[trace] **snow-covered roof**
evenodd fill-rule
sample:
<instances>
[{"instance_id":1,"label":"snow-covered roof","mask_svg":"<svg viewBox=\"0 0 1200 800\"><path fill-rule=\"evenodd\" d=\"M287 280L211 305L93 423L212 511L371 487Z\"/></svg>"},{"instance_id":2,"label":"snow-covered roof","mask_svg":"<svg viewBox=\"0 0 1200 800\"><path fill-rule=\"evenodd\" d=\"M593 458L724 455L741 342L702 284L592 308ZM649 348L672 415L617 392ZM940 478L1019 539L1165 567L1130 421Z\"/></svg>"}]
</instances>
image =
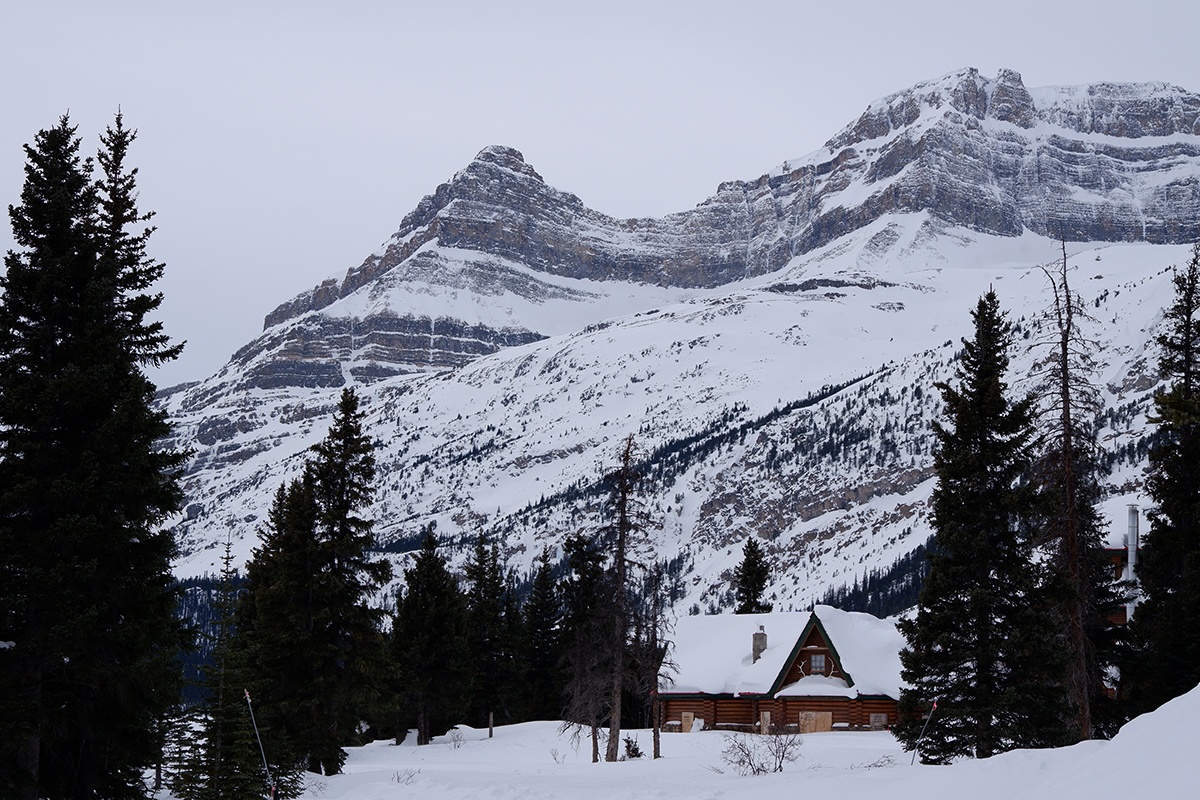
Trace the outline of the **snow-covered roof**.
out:
<instances>
[{"instance_id":1,"label":"snow-covered roof","mask_svg":"<svg viewBox=\"0 0 1200 800\"><path fill-rule=\"evenodd\" d=\"M899 654L906 642L893 621L880 619L865 613L844 611L828 606L817 605L813 612L819 619L832 647L836 652L843 671L849 676L857 693L867 695L880 694L899 699L900 688L904 685L900 677L901 666Z\"/></svg>"},{"instance_id":2,"label":"snow-covered roof","mask_svg":"<svg viewBox=\"0 0 1200 800\"><path fill-rule=\"evenodd\" d=\"M737 694L742 693L760 694L769 692L789 658L810 617L807 612L774 612L764 614L687 616L678 620L674 633L674 651L671 657L678 669L673 682L663 689L675 693ZM752 663L752 635L764 626L768 641L768 647L757 663Z\"/></svg>"},{"instance_id":3,"label":"snow-covered roof","mask_svg":"<svg viewBox=\"0 0 1200 800\"><path fill-rule=\"evenodd\" d=\"M765 614L690 616L680 619L676 624L672 657L678 671L660 688L664 692L684 694L768 694L792 662L802 636L811 624L819 621L845 673L854 685L839 678L808 676L779 690L777 696L855 696L859 694L882 694L898 699L901 686L899 652L905 643L893 623L864 613L846 612L827 606L816 606L813 612L776 612ZM762 625L769 645L757 662L752 662L752 636Z\"/></svg>"}]
</instances>

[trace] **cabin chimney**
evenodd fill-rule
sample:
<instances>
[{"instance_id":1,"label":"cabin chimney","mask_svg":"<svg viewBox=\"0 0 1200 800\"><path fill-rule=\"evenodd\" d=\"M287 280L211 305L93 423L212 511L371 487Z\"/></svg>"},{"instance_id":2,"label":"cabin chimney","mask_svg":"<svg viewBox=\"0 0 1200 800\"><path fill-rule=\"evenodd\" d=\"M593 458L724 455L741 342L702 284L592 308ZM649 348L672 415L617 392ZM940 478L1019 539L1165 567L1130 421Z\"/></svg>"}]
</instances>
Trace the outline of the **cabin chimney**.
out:
<instances>
[{"instance_id":1,"label":"cabin chimney","mask_svg":"<svg viewBox=\"0 0 1200 800\"><path fill-rule=\"evenodd\" d=\"M752 663L757 662L763 653L767 648L767 637L764 625L759 625L758 631L753 634L752 641Z\"/></svg>"},{"instance_id":2,"label":"cabin chimney","mask_svg":"<svg viewBox=\"0 0 1200 800\"><path fill-rule=\"evenodd\" d=\"M1135 504L1129 504L1128 509L1128 532L1126 537L1127 557L1127 564L1124 579L1130 581L1136 581L1136 572L1139 530L1139 507ZM1135 591L1126 606L1126 619L1131 620L1137 604L1137 595Z\"/></svg>"}]
</instances>

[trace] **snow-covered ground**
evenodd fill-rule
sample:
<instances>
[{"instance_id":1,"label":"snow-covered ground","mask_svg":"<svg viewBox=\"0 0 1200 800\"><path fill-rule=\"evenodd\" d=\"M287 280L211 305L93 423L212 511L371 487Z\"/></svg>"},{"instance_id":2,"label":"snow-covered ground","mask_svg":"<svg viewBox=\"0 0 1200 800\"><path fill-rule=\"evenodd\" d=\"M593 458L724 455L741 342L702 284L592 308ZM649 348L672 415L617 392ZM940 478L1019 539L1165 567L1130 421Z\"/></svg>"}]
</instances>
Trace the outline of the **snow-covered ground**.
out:
<instances>
[{"instance_id":1,"label":"snow-covered ground","mask_svg":"<svg viewBox=\"0 0 1200 800\"><path fill-rule=\"evenodd\" d=\"M424 747L379 742L351 750L344 775L314 779L303 797L323 800L420 797L429 800L448 798L610 800L614 798L680 800L777 796L929 800L933 798L1094 800L1147 796L1167 800L1196 797L1200 786L1199 733L1200 697L1199 688L1156 711L1132 721L1110 742L1093 741L1062 749L1016 751L985 760L963 762L947 767L913 765L889 733L835 732L804 735L800 758L778 773L755 777L740 777L720 758L726 735L715 732L662 735L663 760L640 759L613 764L591 764L589 743L582 740L577 748L554 722L536 722L497 728L491 741L486 730L461 729ZM650 731L634 731L642 750L650 751Z\"/></svg>"}]
</instances>

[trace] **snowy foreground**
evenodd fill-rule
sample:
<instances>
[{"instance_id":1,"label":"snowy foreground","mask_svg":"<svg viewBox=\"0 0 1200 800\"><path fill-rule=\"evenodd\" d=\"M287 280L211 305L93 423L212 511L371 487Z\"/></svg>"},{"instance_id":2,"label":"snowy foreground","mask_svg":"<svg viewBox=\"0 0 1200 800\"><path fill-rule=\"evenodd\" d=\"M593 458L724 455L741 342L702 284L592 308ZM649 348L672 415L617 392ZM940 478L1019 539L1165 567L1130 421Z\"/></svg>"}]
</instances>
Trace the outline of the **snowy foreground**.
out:
<instances>
[{"instance_id":1,"label":"snowy foreground","mask_svg":"<svg viewBox=\"0 0 1200 800\"><path fill-rule=\"evenodd\" d=\"M486 731L461 728L423 748L379 742L351 750L344 775L315 779L303 797L323 800L418 797L433 799L448 798L610 800L614 797L695 800L760 796L915 799L935 798L1092 800L1150 795L1159 798L1200 797L1200 692L1199 688L1152 713L1130 722L1112 741L1086 743L1056 750L1016 751L982 761L970 761L947 767L912 765L889 733L836 732L805 735L800 757L781 773L741 778L721 760L725 736L716 732L663 735L663 759L591 764L587 741L576 750L567 736L559 736L555 722L536 722L498 728L490 741ZM634 731L642 750L650 751L650 731Z\"/></svg>"}]
</instances>

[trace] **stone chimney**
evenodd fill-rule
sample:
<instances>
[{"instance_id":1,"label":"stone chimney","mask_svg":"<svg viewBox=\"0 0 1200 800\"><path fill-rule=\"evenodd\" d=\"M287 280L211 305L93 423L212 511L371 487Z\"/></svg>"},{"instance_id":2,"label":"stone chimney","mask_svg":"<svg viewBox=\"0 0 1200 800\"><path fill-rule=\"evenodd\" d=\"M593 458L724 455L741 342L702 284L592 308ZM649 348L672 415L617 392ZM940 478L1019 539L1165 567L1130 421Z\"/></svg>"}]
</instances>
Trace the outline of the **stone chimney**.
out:
<instances>
[{"instance_id":1,"label":"stone chimney","mask_svg":"<svg viewBox=\"0 0 1200 800\"><path fill-rule=\"evenodd\" d=\"M752 663L757 662L763 653L767 648L767 637L764 626L760 625L758 631L753 634L752 641Z\"/></svg>"}]
</instances>

